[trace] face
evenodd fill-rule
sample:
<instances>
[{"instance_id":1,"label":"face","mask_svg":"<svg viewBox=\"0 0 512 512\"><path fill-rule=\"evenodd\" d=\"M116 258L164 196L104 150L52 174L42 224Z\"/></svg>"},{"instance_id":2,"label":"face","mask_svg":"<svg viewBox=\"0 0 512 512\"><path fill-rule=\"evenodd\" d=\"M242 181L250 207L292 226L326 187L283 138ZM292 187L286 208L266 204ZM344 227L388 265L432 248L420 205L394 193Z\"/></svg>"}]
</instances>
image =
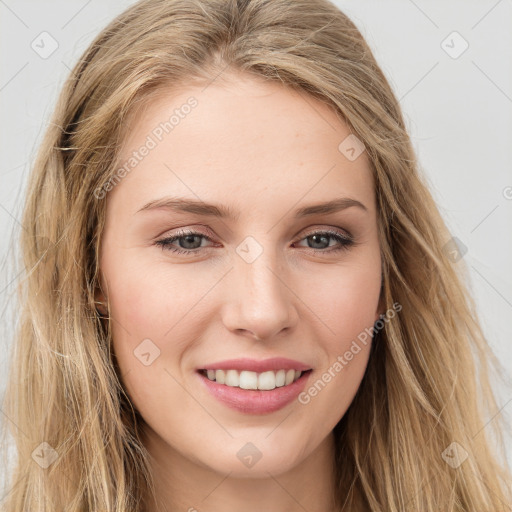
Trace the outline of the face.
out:
<instances>
[{"instance_id":1,"label":"face","mask_svg":"<svg viewBox=\"0 0 512 512\"><path fill-rule=\"evenodd\" d=\"M321 447L352 402L367 366L371 340L355 351L353 342L378 319L381 269L373 178L365 151L358 158L338 147L351 132L327 105L277 84L235 75L232 80L174 90L152 99L148 107L133 119L123 144L119 167L130 170L109 192L100 259L103 294L97 298L109 301L114 349L127 393L146 422L147 439L155 454L173 454L204 468L244 477L278 474L294 467ZM338 208L331 210L315 206L336 201Z\"/></svg>"}]
</instances>

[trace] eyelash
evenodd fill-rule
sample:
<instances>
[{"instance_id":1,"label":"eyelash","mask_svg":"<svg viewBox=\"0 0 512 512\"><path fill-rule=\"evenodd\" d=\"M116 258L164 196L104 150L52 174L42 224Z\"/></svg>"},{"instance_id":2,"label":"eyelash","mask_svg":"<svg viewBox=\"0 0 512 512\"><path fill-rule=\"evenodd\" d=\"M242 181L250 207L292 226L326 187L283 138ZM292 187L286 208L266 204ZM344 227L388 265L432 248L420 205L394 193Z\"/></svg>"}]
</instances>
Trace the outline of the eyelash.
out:
<instances>
[{"instance_id":1,"label":"eyelash","mask_svg":"<svg viewBox=\"0 0 512 512\"><path fill-rule=\"evenodd\" d=\"M172 242L188 236L199 236L211 242L213 241L210 237L202 233L190 230L182 230L177 232L174 236L162 239L155 242L155 245L160 246L163 250L178 254L189 255L197 253L202 248L190 249L188 250L171 246ZM317 249L309 248L311 250L316 253L337 253L341 251L346 251L351 247L356 245L354 239L337 231L325 230L310 233L298 241L301 241L315 235L326 235L333 238L338 241L341 245L336 248Z\"/></svg>"}]
</instances>

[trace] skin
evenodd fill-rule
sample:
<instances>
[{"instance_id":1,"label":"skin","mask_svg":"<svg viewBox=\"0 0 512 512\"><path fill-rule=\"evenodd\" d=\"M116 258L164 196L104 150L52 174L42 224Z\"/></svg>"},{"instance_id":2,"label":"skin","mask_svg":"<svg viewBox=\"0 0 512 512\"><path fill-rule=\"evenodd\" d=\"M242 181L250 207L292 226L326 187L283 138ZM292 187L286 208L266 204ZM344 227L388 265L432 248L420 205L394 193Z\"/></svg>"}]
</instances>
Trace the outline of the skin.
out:
<instances>
[{"instance_id":1,"label":"skin","mask_svg":"<svg viewBox=\"0 0 512 512\"><path fill-rule=\"evenodd\" d=\"M366 152L351 162L337 147L351 132L327 105L280 85L241 75L218 79L205 88L193 86L170 90L152 99L147 108L134 117L123 144L120 162L129 158L159 123L169 118L169 113L194 96L199 104L109 193L100 260L102 292L97 299L107 301L113 324L114 349L127 393L146 422L144 440L152 459L157 499L148 510L229 512L270 510L283 512L332 510L334 437L332 431L353 400L367 366L370 342L308 403L303 405L296 400L279 411L255 416L227 408L208 392L195 370L211 362L240 357L263 359L280 355L304 362L313 368L306 389L317 380L384 311L380 303L381 269L374 184ZM159 209L138 212L147 202L173 195L228 206L239 214L235 221ZM356 207L297 220L292 215L297 208L347 196L363 203L367 210ZM175 234L179 228L188 228L211 238L177 239L171 245L189 251L189 255L175 254L154 243ZM341 245L335 238L314 239L310 236L328 228L352 236L357 245L335 252L328 251ZM145 338L159 348L160 356L146 367L133 353ZM259 243L263 252L249 264L235 250L248 235ZM256 464L247 468L236 454L249 441L263 454Z\"/></svg>"}]
</instances>

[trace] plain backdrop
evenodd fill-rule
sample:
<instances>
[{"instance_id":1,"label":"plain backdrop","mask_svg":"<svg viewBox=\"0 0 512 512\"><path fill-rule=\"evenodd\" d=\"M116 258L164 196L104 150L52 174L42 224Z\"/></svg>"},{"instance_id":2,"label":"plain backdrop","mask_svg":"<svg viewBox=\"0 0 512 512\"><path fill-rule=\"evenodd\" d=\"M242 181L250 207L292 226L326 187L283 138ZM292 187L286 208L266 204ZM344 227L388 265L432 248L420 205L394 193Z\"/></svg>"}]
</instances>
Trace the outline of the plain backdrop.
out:
<instances>
[{"instance_id":1,"label":"plain backdrop","mask_svg":"<svg viewBox=\"0 0 512 512\"><path fill-rule=\"evenodd\" d=\"M336 4L351 17L366 38L401 103L420 163L443 215L453 235L459 239L464 257L471 271L471 286L490 345L503 364L512 369L512 117L512 0L337 0ZM0 393L3 394L15 317L15 287L18 279L13 262L17 249L16 237L23 228L20 223L27 174L61 86L70 69L98 32L119 13L134 2L127 0L66 0L56 1L0 0L0 144L1 150L0 183ZM512 417L512 388L501 386L498 390L499 408L494 416ZM508 458L512 462L512 441L508 438ZM9 421L0 409L0 421Z\"/></svg>"}]
</instances>

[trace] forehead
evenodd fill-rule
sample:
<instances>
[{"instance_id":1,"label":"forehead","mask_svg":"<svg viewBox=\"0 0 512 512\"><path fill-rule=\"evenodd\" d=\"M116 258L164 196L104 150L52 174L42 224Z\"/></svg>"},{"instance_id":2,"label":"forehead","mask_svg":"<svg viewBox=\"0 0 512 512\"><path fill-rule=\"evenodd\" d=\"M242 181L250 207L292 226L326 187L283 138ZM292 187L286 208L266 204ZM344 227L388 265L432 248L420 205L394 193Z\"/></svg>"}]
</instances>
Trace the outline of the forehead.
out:
<instances>
[{"instance_id":1,"label":"forehead","mask_svg":"<svg viewBox=\"0 0 512 512\"><path fill-rule=\"evenodd\" d=\"M183 86L161 90L131 119L121 149L118 165L131 168L126 176L109 194L113 197L123 195L139 206L166 193L215 201L232 199L233 204L250 207L255 197L267 201L284 199L298 201L303 197L309 202L338 195L353 196L373 206L373 179L366 153L353 160L348 159L339 147L352 132L330 106L307 94L274 82L260 80L241 75L229 79L215 80L211 84Z\"/></svg>"}]
</instances>

